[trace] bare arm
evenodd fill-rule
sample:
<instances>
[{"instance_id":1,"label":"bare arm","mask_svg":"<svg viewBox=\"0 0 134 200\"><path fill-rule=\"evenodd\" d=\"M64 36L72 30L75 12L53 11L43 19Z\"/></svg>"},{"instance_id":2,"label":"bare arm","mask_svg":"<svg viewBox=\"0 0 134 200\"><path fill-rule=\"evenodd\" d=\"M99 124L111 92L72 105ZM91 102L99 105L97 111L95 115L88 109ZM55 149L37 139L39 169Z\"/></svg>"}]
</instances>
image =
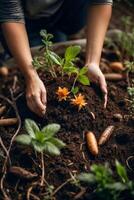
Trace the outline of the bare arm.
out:
<instances>
[{"instance_id":1,"label":"bare arm","mask_svg":"<svg viewBox=\"0 0 134 200\"><path fill-rule=\"evenodd\" d=\"M101 54L102 49L105 35L109 22L111 16L112 6L110 5L95 5L90 7L88 19L87 41L86 61L86 66L90 67L89 68L89 77L92 81L97 82L99 83L103 93L104 93L105 103L104 102L104 107L106 107L107 101L107 89L106 82L104 76L100 70L99 67L100 60Z\"/></svg>"},{"instance_id":2,"label":"bare arm","mask_svg":"<svg viewBox=\"0 0 134 200\"><path fill-rule=\"evenodd\" d=\"M28 105L31 109L33 111L40 115L41 115L42 112L44 112L45 108L44 104L46 103L46 93L45 88L43 84L39 78L37 74L32 65L32 58L29 45L28 39L24 23L18 22L6 22L2 24L2 29L7 42L8 46L16 61L26 80L27 89L26 94L27 92L27 101Z\"/></svg>"}]
</instances>

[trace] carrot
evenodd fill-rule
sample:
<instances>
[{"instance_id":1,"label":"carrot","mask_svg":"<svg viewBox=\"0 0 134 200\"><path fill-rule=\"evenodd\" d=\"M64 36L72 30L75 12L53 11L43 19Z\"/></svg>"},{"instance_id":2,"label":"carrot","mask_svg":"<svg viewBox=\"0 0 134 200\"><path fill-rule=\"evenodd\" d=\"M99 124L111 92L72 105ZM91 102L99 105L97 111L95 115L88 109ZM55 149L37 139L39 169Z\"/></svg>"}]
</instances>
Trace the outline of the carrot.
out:
<instances>
[{"instance_id":1,"label":"carrot","mask_svg":"<svg viewBox=\"0 0 134 200\"><path fill-rule=\"evenodd\" d=\"M104 74L104 75L107 81L108 80L113 81L117 81L122 80L126 78L124 74L110 73L106 73L108 74Z\"/></svg>"},{"instance_id":2,"label":"carrot","mask_svg":"<svg viewBox=\"0 0 134 200\"><path fill-rule=\"evenodd\" d=\"M113 133L114 127L115 126L110 125L112 126L108 126L103 133L102 132L100 139L99 137L99 142L98 143L100 146L105 144L109 139L112 133Z\"/></svg>"},{"instance_id":3,"label":"carrot","mask_svg":"<svg viewBox=\"0 0 134 200\"><path fill-rule=\"evenodd\" d=\"M10 167L9 172L21 178L28 179L32 179L38 176L37 175L36 173L32 173L20 167L15 166L11 166L13 167Z\"/></svg>"},{"instance_id":4,"label":"carrot","mask_svg":"<svg viewBox=\"0 0 134 200\"><path fill-rule=\"evenodd\" d=\"M0 75L4 76L8 76L9 72L8 68L5 66L1 67L0 68Z\"/></svg>"},{"instance_id":5,"label":"carrot","mask_svg":"<svg viewBox=\"0 0 134 200\"><path fill-rule=\"evenodd\" d=\"M95 137L94 133L89 131L86 135L87 144L88 148L92 155L97 156L99 152L98 149L97 141Z\"/></svg>"},{"instance_id":6,"label":"carrot","mask_svg":"<svg viewBox=\"0 0 134 200\"><path fill-rule=\"evenodd\" d=\"M3 114L6 109L6 106L1 106L0 109L0 116Z\"/></svg>"},{"instance_id":7,"label":"carrot","mask_svg":"<svg viewBox=\"0 0 134 200\"><path fill-rule=\"evenodd\" d=\"M111 62L110 65L109 65L112 70L116 72L119 72L124 70L123 64L120 62Z\"/></svg>"},{"instance_id":8,"label":"carrot","mask_svg":"<svg viewBox=\"0 0 134 200\"><path fill-rule=\"evenodd\" d=\"M17 124L18 120L17 118L8 118L6 119L0 119L0 126L8 126Z\"/></svg>"}]
</instances>

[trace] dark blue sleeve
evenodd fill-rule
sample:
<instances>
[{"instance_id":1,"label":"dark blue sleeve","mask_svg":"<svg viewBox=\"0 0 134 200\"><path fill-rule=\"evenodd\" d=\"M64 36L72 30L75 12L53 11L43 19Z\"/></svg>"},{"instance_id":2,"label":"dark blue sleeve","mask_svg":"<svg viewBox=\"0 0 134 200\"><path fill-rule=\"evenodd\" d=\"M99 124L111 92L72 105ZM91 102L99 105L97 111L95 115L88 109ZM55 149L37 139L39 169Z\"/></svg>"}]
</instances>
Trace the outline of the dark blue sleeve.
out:
<instances>
[{"instance_id":1,"label":"dark blue sleeve","mask_svg":"<svg viewBox=\"0 0 134 200\"><path fill-rule=\"evenodd\" d=\"M112 5L113 4L113 0L91 0L91 4L111 4Z\"/></svg>"},{"instance_id":2,"label":"dark blue sleeve","mask_svg":"<svg viewBox=\"0 0 134 200\"><path fill-rule=\"evenodd\" d=\"M24 17L23 8L21 4L21 0L0 0L0 23L12 21L15 22L20 22L18 21L24 22Z\"/></svg>"}]
</instances>

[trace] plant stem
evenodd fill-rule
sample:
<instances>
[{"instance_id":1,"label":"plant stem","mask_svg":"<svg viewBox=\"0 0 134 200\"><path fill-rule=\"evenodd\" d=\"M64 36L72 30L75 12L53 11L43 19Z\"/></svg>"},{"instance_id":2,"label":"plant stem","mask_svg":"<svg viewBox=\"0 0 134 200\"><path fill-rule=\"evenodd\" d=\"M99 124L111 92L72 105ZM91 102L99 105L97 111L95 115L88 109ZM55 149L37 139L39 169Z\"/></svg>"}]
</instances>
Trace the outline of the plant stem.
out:
<instances>
[{"instance_id":1,"label":"plant stem","mask_svg":"<svg viewBox=\"0 0 134 200\"><path fill-rule=\"evenodd\" d=\"M45 173L45 169L44 156L43 152L41 152L41 167L42 171L41 180L41 184L39 185L43 186L44 182Z\"/></svg>"},{"instance_id":2,"label":"plant stem","mask_svg":"<svg viewBox=\"0 0 134 200\"><path fill-rule=\"evenodd\" d=\"M77 78L75 78L72 86L71 91L74 89L76 82L78 78L78 73L76 77Z\"/></svg>"}]
</instances>

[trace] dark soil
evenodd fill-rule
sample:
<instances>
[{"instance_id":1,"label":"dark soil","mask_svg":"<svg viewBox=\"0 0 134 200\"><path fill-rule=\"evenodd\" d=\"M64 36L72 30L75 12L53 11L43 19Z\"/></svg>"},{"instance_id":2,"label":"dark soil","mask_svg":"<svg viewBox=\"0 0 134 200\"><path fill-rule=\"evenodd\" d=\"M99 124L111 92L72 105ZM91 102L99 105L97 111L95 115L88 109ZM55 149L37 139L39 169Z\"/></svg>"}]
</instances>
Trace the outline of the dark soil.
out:
<instances>
[{"instance_id":1,"label":"dark soil","mask_svg":"<svg viewBox=\"0 0 134 200\"><path fill-rule=\"evenodd\" d=\"M88 105L78 112L78 109L72 106L67 102L58 102L57 97L55 93L59 85L60 86L65 86L71 89L72 80L58 78L53 81L47 73L39 72L40 76L45 84L47 89L47 98L48 96L47 111L43 119L38 118L35 114L31 113L27 107L24 95L18 98L16 102L22 121L26 118L31 118L37 121L42 126L53 122L61 124L61 129L57 136L67 144L66 148L61 151L61 155L58 157L45 157L45 177L49 184L54 185L55 189L70 178L70 172L73 174L78 174L81 172L88 171L93 163L102 163L109 162L112 169L114 170L115 163L115 159L118 159L127 169L126 162L127 158L133 155L134 149L134 121L129 112L127 89L127 84L125 80L114 82L108 82L108 89L109 93L108 98L108 104L106 109L103 108L103 99L100 90L92 83L90 87L79 85L80 92L85 95ZM39 179L41 172L39 165L40 161L40 155L36 155L30 148L26 148L14 143L10 155L12 162L12 166L20 166L32 172L40 175L32 181L22 180L8 173L4 185L12 200L25 200L27 191L30 186ZM92 131L98 139L101 134L109 125L114 125L115 129L109 141L99 149L99 154L97 157L93 157L89 152L85 143L85 133L88 131ZM18 71L19 70L11 69L10 75L6 79L0 78L0 93L8 97L10 97L9 89L12 88L15 74L18 78L19 76L15 93L15 97L26 89L25 88L23 79ZM73 200L80 191L75 185L68 184L60 190L56 195L56 200ZM2 138L6 147L8 148L11 139L17 127L10 127L6 128L0 127L0 135ZM32 193L39 197L42 200L44 199L45 188L41 188L36 186ZM11 108L5 103L7 102L0 102L7 105L8 110L4 117L14 115ZM122 115L123 119L121 121L114 119L113 115L118 113ZM4 159L1 155L0 158L0 176L2 176L2 167ZM89 199L88 194L89 190L86 191L80 200ZM130 179L134 178L134 173L127 168ZM95 117L94 121L90 112L94 112ZM81 148L81 143L84 143L82 149ZM24 132L23 127L20 132ZM2 195L0 195L0 199L2 199ZM0 153L2 150L0 146Z\"/></svg>"}]
</instances>

